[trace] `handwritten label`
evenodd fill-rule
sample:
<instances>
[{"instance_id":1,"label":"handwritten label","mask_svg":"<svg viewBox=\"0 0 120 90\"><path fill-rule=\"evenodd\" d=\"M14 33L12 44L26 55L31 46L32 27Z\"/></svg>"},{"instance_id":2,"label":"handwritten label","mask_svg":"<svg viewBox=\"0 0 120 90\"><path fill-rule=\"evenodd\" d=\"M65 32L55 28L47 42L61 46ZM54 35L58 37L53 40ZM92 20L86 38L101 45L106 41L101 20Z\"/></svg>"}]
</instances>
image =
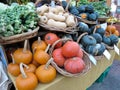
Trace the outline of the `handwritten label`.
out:
<instances>
[{"instance_id":1,"label":"handwritten label","mask_svg":"<svg viewBox=\"0 0 120 90\"><path fill-rule=\"evenodd\" d=\"M109 60L110 60L111 56L111 55L108 50L105 50L103 53L105 57Z\"/></svg>"},{"instance_id":2,"label":"handwritten label","mask_svg":"<svg viewBox=\"0 0 120 90\"><path fill-rule=\"evenodd\" d=\"M95 66L96 64L97 66L97 62L95 58L91 55L89 55L89 58Z\"/></svg>"},{"instance_id":3,"label":"handwritten label","mask_svg":"<svg viewBox=\"0 0 120 90\"><path fill-rule=\"evenodd\" d=\"M117 46L115 45L114 44L114 49L117 54L120 55L120 52Z\"/></svg>"}]
</instances>

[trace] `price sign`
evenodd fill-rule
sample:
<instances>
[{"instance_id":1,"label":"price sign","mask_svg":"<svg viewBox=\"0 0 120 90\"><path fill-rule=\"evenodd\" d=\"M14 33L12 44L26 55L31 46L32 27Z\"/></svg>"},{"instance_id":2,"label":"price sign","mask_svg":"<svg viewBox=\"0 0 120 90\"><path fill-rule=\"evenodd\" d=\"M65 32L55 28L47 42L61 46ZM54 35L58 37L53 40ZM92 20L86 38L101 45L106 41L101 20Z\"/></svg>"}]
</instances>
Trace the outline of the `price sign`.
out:
<instances>
[{"instance_id":1,"label":"price sign","mask_svg":"<svg viewBox=\"0 0 120 90\"><path fill-rule=\"evenodd\" d=\"M109 60L110 60L111 56L111 55L108 50L105 50L103 53L105 57Z\"/></svg>"}]
</instances>

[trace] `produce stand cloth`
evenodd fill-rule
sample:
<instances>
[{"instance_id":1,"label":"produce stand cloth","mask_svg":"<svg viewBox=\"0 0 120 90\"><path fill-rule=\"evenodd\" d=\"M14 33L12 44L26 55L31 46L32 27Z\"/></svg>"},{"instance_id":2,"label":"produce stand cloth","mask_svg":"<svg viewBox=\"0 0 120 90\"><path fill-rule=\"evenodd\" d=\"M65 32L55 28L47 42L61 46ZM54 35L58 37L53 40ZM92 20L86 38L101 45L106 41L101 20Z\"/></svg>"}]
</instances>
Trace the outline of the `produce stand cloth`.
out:
<instances>
[{"instance_id":1,"label":"produce stand cloth","mask_svg":"<svg viewBox=\"0 0 120 90\"><path fill-rule=\"evenodd\" d=\"M97 61L97 65L96 66L92 64L90 71L84 75L79 77L73 77L71 78L65 77L59 74L57 76L55 79L55 80L48 84L43 84L39 83L39 84L35 90L85 90L95 82L106 69L110 66L111 66L112 63L114 59L115 53L115 51L114 50L110 50L111 58L110 60L107 60L106 57L104 57L100 60ZM14 84L15 86L15 77L14 77L8 73L10 77ZM15 89L17 90L17 88Z\"/></svg>"}]
</instances>

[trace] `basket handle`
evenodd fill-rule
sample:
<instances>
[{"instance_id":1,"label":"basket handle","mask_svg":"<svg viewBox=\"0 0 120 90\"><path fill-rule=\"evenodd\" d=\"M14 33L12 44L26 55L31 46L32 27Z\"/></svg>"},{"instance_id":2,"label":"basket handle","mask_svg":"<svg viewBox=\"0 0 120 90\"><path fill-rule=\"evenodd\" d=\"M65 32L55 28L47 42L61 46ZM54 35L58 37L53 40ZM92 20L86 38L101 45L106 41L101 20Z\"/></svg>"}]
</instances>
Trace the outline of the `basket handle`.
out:
<instances>
[{"instance_id":1,"label":"basket handle","mask_svg":"<svg viewBox=\"0 0 120 90\"><path fill-rule=\"evenodd\" d=\"M82 34L78 37L77 42L78 43L79 43L81 39L84 35L88 35L88 33L86 32Z\"/></svg>"}]
</instances>

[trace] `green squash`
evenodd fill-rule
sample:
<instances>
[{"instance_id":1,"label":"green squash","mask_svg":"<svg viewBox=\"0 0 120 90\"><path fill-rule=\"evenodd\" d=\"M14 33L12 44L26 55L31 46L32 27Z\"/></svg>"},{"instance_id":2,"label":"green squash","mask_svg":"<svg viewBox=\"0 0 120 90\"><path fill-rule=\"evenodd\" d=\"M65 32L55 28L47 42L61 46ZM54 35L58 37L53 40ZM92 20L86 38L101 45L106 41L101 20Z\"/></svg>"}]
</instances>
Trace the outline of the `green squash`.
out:
<instances>
[{"instance_id":1,"label":"green squash","mask_svg":"<svg viewBox=\"0 0 120 90\"><path fill-rule=\"evenodd\" d=\"M102 37L99 33L95 33L91 35L96 39L97 43L101 43L102 41Z\"/></svg>"},{"instance_id":2,"label":"green squash","mask_svg":"<svg viewBox=\"0 0 120 90\"><path fill-rule=\"evenodd\" d=\"M108 45L109 46L111 46L112 43L109 37L103 36L103 41L102 39L103 43L104 43Z\"/></svg>"},{"instance_id":3,"label":"green squash","mask_svg":"<svg viewBox=\"0 0 120 90\"><path fill-rule=\"evenodd\" d=\"M111 41L111 45L113 46L113 45L118 43L119 39L116 35L113 34L109 36L109 37Z\"/></svg>"}]
</instances>

